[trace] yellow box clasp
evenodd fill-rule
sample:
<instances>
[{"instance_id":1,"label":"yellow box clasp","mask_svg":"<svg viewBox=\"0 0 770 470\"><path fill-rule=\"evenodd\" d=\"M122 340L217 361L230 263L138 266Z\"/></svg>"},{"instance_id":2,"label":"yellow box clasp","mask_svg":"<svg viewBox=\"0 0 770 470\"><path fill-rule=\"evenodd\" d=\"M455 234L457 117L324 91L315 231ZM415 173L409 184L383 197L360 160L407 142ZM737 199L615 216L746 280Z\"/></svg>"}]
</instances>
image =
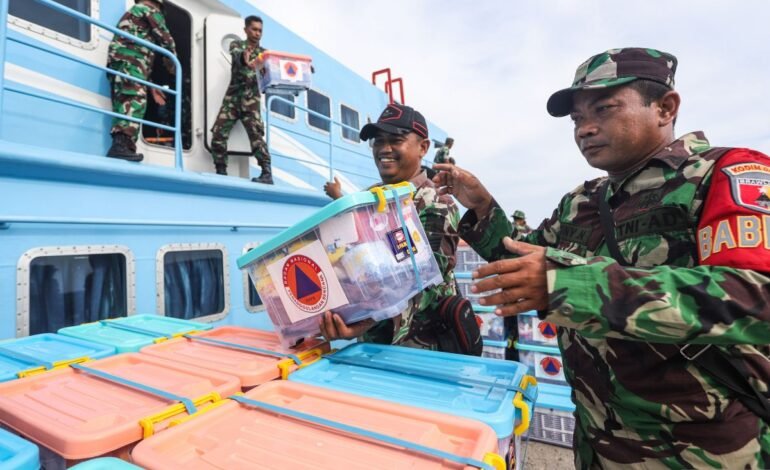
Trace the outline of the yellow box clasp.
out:
<instances>
[{"instance_id":1,"label":"yellow box clasp","mask_svg":"<svg viewBox=\"0 0 770 470\"><path fill-rule=\"evenodd\" d=\"M514 428L514 433L517 437L521 435L529 428L531 420L531 411L527 404L521 391L517 391L513 400L513 404L515 408L520 410L522 419L519 425ZM530 385L537 386L537 380L532 375L525 375L522 379L520 386L521 390L527 390Z\"/></svg>"},{"instance_id":2,"label":"yellow box clasp","mask_svg":"<svg viewBox=\"0 0 770 470\"><path fill-rule=\"evenodd\" d=\"M315 348L298 353L296 355L301 361L298 366L292 358L282 359L277 365L281 373L281 379L286 380L291 372L304 368L319 360L323 356L323 352L321 348Z\"/></svg>"},{"instance_id":3,"label":"yellow box clasp","mask_svg":"<svg viewBox=\"0 0 770 470\"><path fill-rule=\"evenodd\" d=\"M139 424L142 428L143 432L143 440L155 434L155 425L188 411L183 403L176 403L153 415L140 419ZM202 407L207 403L215 404L221 400L220 395L215 391L192 400L198 410L197 412L187 416L188 417L198 415L209 407Z\"/></svg>"},{"instance_id":4,"label":"yellow box clasp","mask_svg":"<svg viewBox=\"0 0 770 470\"><path fill-rule=\"evenodd\" d=\"M495 453L486 453L482 461L486 464L490 465L490 466L496 470L506 470L506 463L504 458L499 455Z\"/></svg>"},{"instance_id":5,"label":"yellow box clasp","mask_svg":"<svg viewBox=\"0 0 770 470\"><path fill-rule=\"evenodd\" d=\"M17 373L17 378L22 378L30 376L39 374L45 372L49 370L53 370L69 366L71 364L83 363L88 361L91 359L87 356L73 359L59 361L52 363L53 367L50 369L48 369L44 366L35 367L33 368L18 372Z\"/></svg>"}]
</instances>

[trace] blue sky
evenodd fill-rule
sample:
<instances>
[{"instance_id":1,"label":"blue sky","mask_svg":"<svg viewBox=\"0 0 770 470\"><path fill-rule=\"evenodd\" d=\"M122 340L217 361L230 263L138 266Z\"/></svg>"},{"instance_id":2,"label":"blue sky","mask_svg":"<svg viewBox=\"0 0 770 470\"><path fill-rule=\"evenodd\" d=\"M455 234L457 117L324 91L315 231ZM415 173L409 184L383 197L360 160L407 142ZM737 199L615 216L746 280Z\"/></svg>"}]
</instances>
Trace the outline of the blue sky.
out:
<instances>
[{"instance_id":1,"label":"blue sky","mask_svg":"<svg viewBox=\"0 0 770 470\"><path fill-rule=\"evenodd\" d=\"M636 2L593 0L512 1L494 0L370 0L251 0L257 7L366 78L375 70L388 66L405 79L406 103L418 109L457 139L453 153L459 164L477 175L509 213L518 208L525 211L532 226L549 216L565 192L603 173L588 166L573 143L571 120L551 118L544 109L547 98L553 92L570 84L576 67L589 56L613 47L642 46L665 50L679 57L676 88L683 97L676 135L703 129L714 146L748 146L770 154L770 2L762 0L731 1L655 0Z\"/></svg>"}]
</instances>

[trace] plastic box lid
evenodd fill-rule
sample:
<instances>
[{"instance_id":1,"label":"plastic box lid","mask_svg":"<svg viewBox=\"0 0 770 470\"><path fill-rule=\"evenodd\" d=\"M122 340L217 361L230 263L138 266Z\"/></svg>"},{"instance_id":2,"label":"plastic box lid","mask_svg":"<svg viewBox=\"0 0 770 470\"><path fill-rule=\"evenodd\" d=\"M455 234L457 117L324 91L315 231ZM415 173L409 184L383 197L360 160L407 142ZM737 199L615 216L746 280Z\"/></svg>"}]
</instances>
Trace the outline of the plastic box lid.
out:
<instances>
[{"instance_id":1,"label":"plastic box lid","mask_svg":"<svg viewBox=\"0 0 770 470\"><path fill-rule=\"evenodd\" d=\"M361 206L379 203L378 197L374 193L367 191L363 191L346 195L330 203L311 216L306 218L285 230L241 256L237 260L238 267L242 269L273 251L312 230L326 220L346 211ZM410 183L406 185L394 187L398 198L415 191L414 186ZM393 201L393 192L389 189L384 192L387 201Z\"/></svg>"},{"instance_id":2,"label":"plastic box lid","mask_svg":"<svg viewBox=\"0 0 770 470\"><path fill-rule=\"evenodd\" d=\"M560 350L556 347L528 344L519 343L518 341L514 343L514 348L521 351L528 351L537 352L554 355L561 356Z\"/></svg>"},{"instance_id":3,"label":"plastic box lid","mask_svg":"<svg viewBox=\"0 0 770 470\"><path fill-rule=\"evenodd\" d=\"M38 470L40 467L39 454L39 448L34 444L5 430L0 429L0 468L6 469L31 470Z\"/></svg>"},{"instance_id":4,"label":"plastic box lid","mask_svg":"<svg viewBox=\"0 0 770 470\"><path fill-rule=\"evenodd\" d=\"M141 442L132 450L132 458L137 464L158 470L163 469L193 468L362 469L388 470L405 468L458 469L460 465L436 458L431 458L371 439L236 403L231 402ZM445 452L481 460L489 453L497 453L497 440L491 429L479 422L448 415L286 381L278 381L265 384L246 393L249 399L338 422L435 448Z\"/></svg>"},{"instance_id":5,"label":"plastic box lid","mask_svg":"<svg viewBox=\"0 0 770 470\"><path fill-rule=\"evenodd\" d=\"M100 456L142 439L144 433L139 421L167 409L178 402L106 380L70 367L64 367L23 379L0 384L0 421L4 424L67 459L85 459ZM222 398L240 391L238 378L141 354L121 354L85 364L86 366L180 396L199 401L215 392ZM155 427L160 430L167 422L163 421Z\"/></svg>"},{"instance_id":6,"label":"plastic box lid","mask_svg":"<svg viewBox=\"0 0 770 470\"><path fill-rule=\"evenodd\" d=\"M71 327L63 328L57 332L61 334L115 347L118 353L131 352L137 352L143 347L153 344L157 339L190 332L211 329L213 325L158 315L134 315L117 319L100 321ZM129 329L122 329L119 325L124 325Z\"/></svg>"},{"instance_id":7,"label":"plastic box lid","mask_svg":"<svg viewBox=\"0 0 770 470\"><path fill-rule=\"evenodd\" d=\"M300 349L290 350L281 347L280 339L275 332L246 328L225 326L195 335L193 339L181 338L145 347L140 353L172 360L178 363L190 365L229 374L238 377L242 387L252 387L281 377L282 372L278 365L283 361L291 361L291 369L296 369L293 359L277 357L241 350L231 347L208 343L197 338L201 338L232 343L253 348L258 348L284 354L295 354L304 359L302 352L318 350L306 360L311 361L319 358L321 354L329 352L329 343L314 339L305 341Z\"/></svg>"},{"instance_id":8,"label":"plastic box lid","mask_svg":"<svg viewBox=\"0 0 770 470\"><path fill-rule=\"evenodd\" d=\"M516 362L409 348L365 343L358 343L347 347L331 356L370 363L376 366L420 372L435 373L454 378L457 382L446 380L442 381L404 373L336 363L327 358L291 374L289 380L432 410L482 421L491 427L500 439L511 436L515 421L521 418L513 403L515 392L498 386L463 383L463 379L493 382L499 385L519 386L528 370L527 366ZM531 411L532 403L527 403Z\"/></svg>"},{"instance_id":9,"label":"plastic box lid","mask_svg":"<svg viewBox=\"0 0 770 470\"><path fill-rule=\"evenodd\" d=\"M112 457L104 457L102 458L92 459L69 468L72 470L141 470L142 467L137 466L118 458Z\"/></svg>"},{"instance_id":10,"label":"plastic box lid","mask_svg":"<svg viewBox=\"0 0 770 470\"><path fill-rule=\"evenodd\" d=\"M538 398L536 407L539 409L553 409L561 411L574 412L575 406L571 397L571 388L568 386L544 383L538 385Z\"/></svg>"},{"instance_id":11,"label":"plastic box lid","mask_svg":"<svg viewBox=\"0 0 770 470\"><path fill-rule=\"evenodd\" d=\"M267 50L262 53L263 58L266 60L271 57L284 58L295 60L310 62L312 61L312 56L291 53L271 50Z\"/></svg>"},{"instance_id":12,"label":"plastic box lid","mask_svg":"<svg viewBox=\"0 0 770 470\"><path fill-rule=\"evenodd\" d=\"M112 355L116 352L114 347L57 334L47 333L0 342L0 381L5 381L17 378L19 373L25 371L43 366L47 369L53 368L57 363L75 360L81 358L98 359Z\"/></svg>"}]
</instances>

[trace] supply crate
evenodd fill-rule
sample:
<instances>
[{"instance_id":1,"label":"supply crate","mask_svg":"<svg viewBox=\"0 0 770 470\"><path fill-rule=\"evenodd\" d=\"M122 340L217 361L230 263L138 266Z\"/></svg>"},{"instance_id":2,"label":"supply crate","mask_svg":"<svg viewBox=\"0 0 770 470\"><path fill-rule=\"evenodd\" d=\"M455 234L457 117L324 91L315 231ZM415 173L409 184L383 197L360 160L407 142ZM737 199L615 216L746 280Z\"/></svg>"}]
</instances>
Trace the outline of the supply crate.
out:
<instances>
[{"instance_id":1,"label":"supply crate","mask_svg":"<svg viewBox=\"0 0 770 470\"><path fill-rule=\"evenodd\" d=\"M297 92L309 89L312 83L312 58L308 56L276 51L266 51L261 54L263 62L259 72L259 81L260 89L263 93L272 91L275 92Z\"/></svg>"},{"instance_id":2,"label":"supply crate","mask_svg":"<svg viewBox=\"0 0 770 470\"><path fill-rule=\"evenodd\" d=\"M40 469L40 460L38 447L34 444L4 429L0 429L0 468L6 469L23 470L36 470Z\"/></svg>"},{"instance_id":3,"label":"supply crate","mask_svg":"<svg viewBox=\"0 0 770 470\"><path fill-rule=\"evenodd\" d=\"M411 197L414 187L407 184L347 195L331 203L314 215L300 222L238 258L238 266L247 271L284 346L293 346L298 340L320 334L318 317L327 310L337 312L347 324L366 319L383 320L397 315L407 307L409 299L427 287L441 283L443 279Z\"/></svg>"},{"instance_id":4,"label":"supply crate","mask_svg":"<svg viewBox=\"0 0 770 470\"><path fill-rule=\"evenodd\" d=\"M174 361L178 363L220 372L239 377L241 388L245 390L272 380L287 377L289 373L318 359L330 350L329 343L315 339L308 339L295 349L288 349L281 346L279 336L274 332L239 327L224 326L184 338L180 338L145 347L141 353Z\"/></svg>"},{"instance_id":5,"label":"supply crate","mask_svg":"<svg viewBox=\"0 0 770 470\"><path fill-rule=\"evenodd\" d=\"M178 426L143 441L134 448L131 459L138 465L156 470L187 468L355 469L389 470L407 468L457 469L465 466L449 458L474 460L469 466L501 469L504 464L498 452L494 432L482 423L468 419L288 381L275 381L260 386ZM444 453L441 457L428 455L427 449ZM417 443L422 449L408 448Z\"/></svg>"},{"instance_id":6,"label":"supply crate","mask_svg":"<svg viewBox=\"0 0 770 470\"><path fill-rule=\"evenodd\" d=\"M515 347L519 353L519 360L530 368L530 372L535 376L540 383L550 383L560 385L567 385L566 379L564 373L564 368L559 349L554 347L542 346L527 344L516 342Z\"/></svg>"},{"instance_id":7,"label":"supply crate","mask_svg":"<svg viewBox=\"0 0 770 470\"><path fill-rule=\"evenodd\" d=\"M571 400L569 387L546 384L542 384L539 388L538 401L528 435L530 439L564 447L572 447L575 424L574 412L575 407Z\"/></svg>"},{"instance_id":8,"label":"supply crate","mask_svg":"<svg viewBox=\"0 0 770 470\"><path fill-rule=\"evenodd\" d=\"M523 344L527 344L549 346L558 347L558 336L557 327L554 323L540 319L535 311L523 312L517 316L519 335L518 341Z\"/></svg>"},{"instance_id":9,"label":"supply crate","mask_svg":"<svg viewBox=\"0 0 770 470\"><path fill-rule=\"evenodd\" d=\"M359 343L347 347L291 374L288 380L317 386L478 420L490 426L497 433L499 454L515 456L519 446L518 438L528 426L537 393L533 378L527 375L525 366L516 362L498 360L396 346Z\"/></svg>"}]
</instances>

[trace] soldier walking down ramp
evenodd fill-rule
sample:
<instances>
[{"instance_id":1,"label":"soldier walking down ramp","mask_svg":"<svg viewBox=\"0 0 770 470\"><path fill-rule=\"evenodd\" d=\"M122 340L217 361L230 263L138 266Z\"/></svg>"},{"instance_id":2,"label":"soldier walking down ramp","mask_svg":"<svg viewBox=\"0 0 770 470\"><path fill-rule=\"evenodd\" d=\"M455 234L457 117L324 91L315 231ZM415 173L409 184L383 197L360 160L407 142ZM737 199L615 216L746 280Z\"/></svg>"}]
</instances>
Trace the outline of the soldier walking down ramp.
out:
<instances>
[{"instance_id":1,"label":"soldier walking down ramp","mask_svg":"<svg viewBox=\"0 0 770 470\"><path fill-rule=\"evenodd\" d=\"M673 84L678 59L664 51L628 47L597 54L579 66L571 86L553 94L546 105L551 116L572 118L574 140L588 164L607 173L566 193L551 216L529 235L523 236L476 177L452 164L436 165L441 193L452 193L468 210L460 221L459 235L490 263L476 269L472 288L482 305L494 305L497 315L511 317L535 309L540 319L559 325L559 344L576 408L574 437L575 467L611 469L704 468L735 469L770 468L770 211L764 203L770 187L770 157L748 148L713 148L700 131L675 138L674 127L682 101Z\"/></svg>"},{"instance_id":2,"label":"soldier walking down ramp","mask_svg":"<svg viewBox=\"0 0 770 470\"><path fill-rule=\"evenodd\" d=\"M117 26L121 30L166 49L176 54L175 42L168 29L163 11L163 0L137 0L135 5L122 16ZM152 50L137 44L133 41L120 35L115 35L109 47L107 68L147 81L151 75L155 54ZM110 82L113 111L140 119L144 118L147 106L147 87L135 81L108 73L108 78ZM136 143L140 130L140 123L114 117L111 130L112 144L106 156L132 161L141 161L144 155L136 153ZM150 92L155 102L161 105L165 104L165 96L158 90L151 87ZM170 73L174 73L174 64L164 56L164 65Z\"/></svg>"},{"instance_id":3,"label":"soldier walking down ramp","mask_svg":"<svg viewBox=\"0 0 770 470\"><path fill-rule=\"evenodd\" d=\"M237 120L241 121L248 135L251 149L262 170L261 175L257 178L252 178L253 182L273 184L270 156L264 138L264 125L261 118L260 99L257 71L262 59L258 57L265 49L259 46L263 28L262 18L255 16L250 16L245 19L246 40L234 40L230 46L230 53L232 57L231 80L222 103L218 116L212 128L211 152L217 174L227 175L227 142L232 128Z\"/></svg>"}]
</instances>

